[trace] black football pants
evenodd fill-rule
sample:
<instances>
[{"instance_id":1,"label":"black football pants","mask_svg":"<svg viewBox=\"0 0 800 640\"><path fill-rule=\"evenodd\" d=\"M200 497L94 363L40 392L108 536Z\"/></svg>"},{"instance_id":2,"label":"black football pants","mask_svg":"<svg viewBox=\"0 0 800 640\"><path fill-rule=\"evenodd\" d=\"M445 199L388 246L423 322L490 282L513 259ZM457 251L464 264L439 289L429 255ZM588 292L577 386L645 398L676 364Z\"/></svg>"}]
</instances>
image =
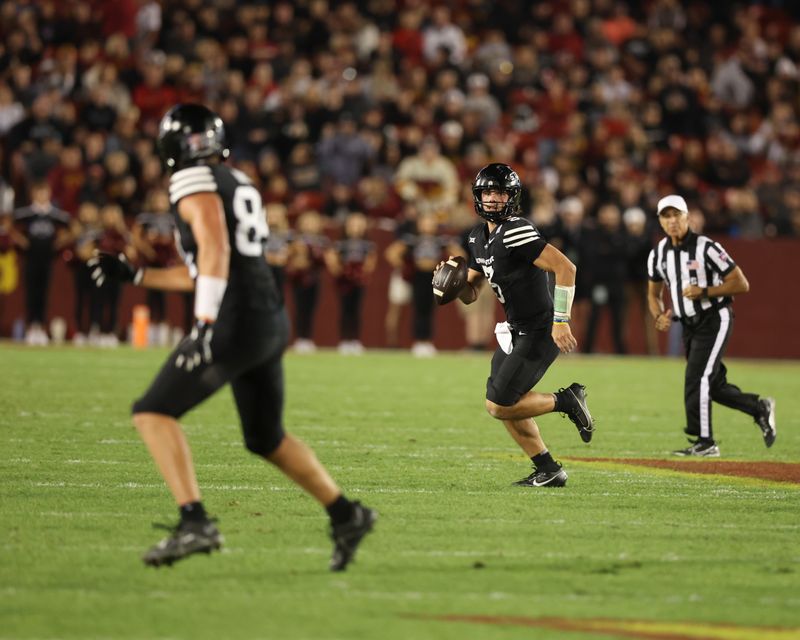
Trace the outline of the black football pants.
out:
<instances>
[{"instance_id":1,"label":"black football pants","mask_svg":"<svg viewBox=\"0 0 800 640\"><path fill-rule=\"evenodd\" d=\"M727 343L733 328L733 315L728 306L718 310L708 310L696 323L684 322L683 337L687 361L684 392L687 427L685 433L705 439L713 439L711 400L755 417L758 410L758 398L756 394L742 392L739 388L727 381L727 370L722 360Z\"/></svg>"}]
</instances>

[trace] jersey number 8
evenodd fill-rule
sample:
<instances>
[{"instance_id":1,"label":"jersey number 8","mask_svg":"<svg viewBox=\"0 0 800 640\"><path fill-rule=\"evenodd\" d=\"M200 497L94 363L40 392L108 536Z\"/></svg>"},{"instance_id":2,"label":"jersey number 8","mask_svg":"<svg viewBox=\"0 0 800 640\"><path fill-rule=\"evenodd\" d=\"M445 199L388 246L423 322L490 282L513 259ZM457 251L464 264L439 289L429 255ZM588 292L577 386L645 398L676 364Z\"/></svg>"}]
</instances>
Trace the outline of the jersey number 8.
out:
<instances>
[{"instance_id":1,"label":"jersey number 8","mask_svg":"<svg viewBox=\"0 0 800 640\"><path fill-rule=\"evenodd\" d=\"M486 265L482 265L482 269L491 287L494 291L500 303L504 304L505 300L501 289L499 284L492 282L492 277L494 273L493 267Z\"/></svg>"},{"instance_id":2,"label":"jersey number 8","mask_svg":"<svg viewBox=\"0 0 800 640\"><path fill-rule=\"evenodd\" d=\"M261 197L257 189L250 185L239 185L234 192L233 201L233 211L237 221L235 236L235 247L241 255L249 257L257 257L263 255L263 244L269 235L269 231L265 216L262 210Z\"/></svg>"}]
</instances>

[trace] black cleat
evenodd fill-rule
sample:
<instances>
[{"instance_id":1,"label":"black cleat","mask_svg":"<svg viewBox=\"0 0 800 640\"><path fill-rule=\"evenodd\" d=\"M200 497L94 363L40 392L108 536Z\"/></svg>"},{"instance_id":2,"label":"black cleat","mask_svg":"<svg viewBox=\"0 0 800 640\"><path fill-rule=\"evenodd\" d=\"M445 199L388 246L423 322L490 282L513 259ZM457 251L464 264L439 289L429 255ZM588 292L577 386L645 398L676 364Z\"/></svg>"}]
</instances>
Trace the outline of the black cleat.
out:
<instances>
[{"instance_id":1,"label":"black cleat","mask_svg":"<svg viewBox=\"0 0 800 640\"><path fill-rule=\"evenodd\" d=\"M558 389L562 395L562 400L566 403L567 407L563 413L574 423L578 431L583 442L588 443L591 441L594 429L594 423L586 402L586 396L585 387L576 382L565 389Z\"/></svg>"},{"instance_id":2,"label":"black cleat","mask_svg":"<svg viewBox=\"0 0 800 640\"><path fill-rule=\"evenodd\" d=\"M696 441L688 440L692 443L689 448L677 450L672 452L674 455L686 457L720 457L720 450L717 444L712 440L705 440L697 439Z\"/></svg>"},{"instance_id":3,"label":"black cleat","mask_svg":"<svg viewBox=\"0 0 800 640\"><path fill-rule=\"evenodd\" d=\"M776 426L775 413L776 401L772 398L763 398L758 400L758 413L755 417L756 422L761 430L764 441L767 448L773 445L776 438Z\"/></svg>"},{"instance_id":4,"label":"black cleat","mask_svg":"<svg viewBox=\"0 0 800 640\"><path fill-rule=\"evenodd\" d=\"M353 502L354 510L352 518L347 522L332 526L331 537L334 543L334 548L330 563L330 571L343 571L354 558L358 546L366 534L370 532L378 518L377 512L364 506L359 501Z\"/></svg>"},{"instance_id":5,"label":"black cleat","mask_svg":"<svg viewBox=\"0 0 800 640\"><path fill-rule=\"evenodd\" d=\"M557 463L559 468L551 470L538 470L534 467L533 472L527 477L513 483L514 486L539 487L565 487L568 477L567 473L561 468L561 464Z\"/></svg>"},{"instance_id":6,"label":"black cleat","mask_svg":"<svg viewBox=\"0 0 800 640\"><path fill-rule=\"evenodd\" d=\"M205 520L201 522L195 522L185 521L172 528L172 534L149 549L142 558L143 562L148 566L159 567L163 565L171 566L175 562L195 553L204 553L209 554L213 550L219 549L224 539L212 521Z\"/></svg>"}]
</instances>

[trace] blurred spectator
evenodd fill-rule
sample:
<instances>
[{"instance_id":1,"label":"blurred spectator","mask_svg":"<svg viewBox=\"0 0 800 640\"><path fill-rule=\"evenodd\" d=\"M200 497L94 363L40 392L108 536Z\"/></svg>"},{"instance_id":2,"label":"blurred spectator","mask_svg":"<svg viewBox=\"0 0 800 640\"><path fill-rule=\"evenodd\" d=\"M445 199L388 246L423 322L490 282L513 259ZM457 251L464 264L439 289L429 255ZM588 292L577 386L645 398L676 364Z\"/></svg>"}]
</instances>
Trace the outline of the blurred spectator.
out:
<instances>
[{"instance_id":1,"label":"blurred spectator","mask_svg":"<svg viewBox=\"0 0 800 640\"><path fill-rule=\"evenodd\" d=\"M4 136L11 128L25 118L25 109L21 103L15 100L15 96L13 91L6 83L0 84L0 135Z\"/></svg>"},{"instance_id":2,"label":"blurred spectator","mask_svg":"<svg viewBox=\"0 0 800 640\"><path fill-rule=\"evenodd\" d=\"M102 234L98 206L91 202L84 202L80 206L71 226L73 244L71 265L73 269L75 293L75 331L72 342L77 346L89 344L99 346L101 314L100 293L90 275L90 269L86 264L98 248L98 242Z\"/></svg>"},{"instance_id":3,"label":"blurred spectator","mask_svg":"<svg viewBox=\"0 0 800 640\"><path fill-rule=\"evenodd\" d=\"M718 52L719 61L715 66L711 80L711 86L716 97L724 104L737 109L742 109L748 107L752 101L755 93L755 86L746 72L742 67L740 57L736 52L726 58L723 52Z\"/></svg>"},{"instance_id":4,"label":"blurred spectator","mask_svg":"<svg viewBox=\"0 0 800 640\"><path fill-rule=\"evenodd\" d=\"M42 92L33 102L30 115L16 124L9 130L5 143L5 147L8 154L13 156L16 152L21 152L22 158L19 168L26 175L33 176L37 179L45 176L51 167L55 164L60 147L65 135L63 124L54 115L54 98L50 93Z\"/></svg>"},{"instance_id":5,"label":"blurred spectator","mask_svg":"<svg viewBox=\"0 0 800 640\"><path fill-rule=\"evenodd\" d=\"M432 272L438 263L450 255L463 255L463 251L454 238L439 234L439 225L435 216L429 213L420 215L417 220L414 231L407 233L387 247L385 254L386 259L393 268L405 274L411 286L411 294L414 315L412 325L414 344L412 348L414 355L423 357L435 355L436 350L433 344L433 323L434 303L431 285Z\"/></svg>"},{"instance_id":6,"label":"blurred spectator","mask_svg":"<svg viewBox=\"0 0 800 640\"><path fill-rule=\"evenodd\" d=\"M103 206L100 211L100 233L97 243L97 248L100 252L115 254L124 253L131 262L135 261L136 253L132 243L131 235L125 223L122 208L116 204L110 203ZM98 289L100 310L100 329L99 346L106 347L116 347L119 342L120 329L118 322L118 316L121 288L120 282L112 278L106 280Z\"/></svg>"},{"instance_id":7,"label":"blurred spectator","mask_svg":"<svg viewBox=\"0 0 800 640\"><path fill-rule=\"evenodd\" d=\"M759 210L757 197L754 191L749 189L730 189L727 194L727 204L733 223L731 230L731 234L751 239L763 237L763 221Z\"/></svg>"},{"instance_id":8,"label":"blurred spectator","mask_svg":"<svg viewBox=\"0 0 800 640\"><path fill-rule=\"evenodd\" d=\"M142 126L146 128L150 125L150 130L155 133L154 127L165 113L177 100L177 93L173 86L166 82L165 69L166 57L163 52L154 50L147 55L142 65L142 80L134 89L132 93L132 99L135 106L140 110Z\"/></svg>"},{"instance_id":9,"label":"blurred spectator","mask_svg":"<svg viewBox=\"0 0 800 640\"><path fill-rule=\"evenodd\" d=\"M72 215L77 213L80 201L80 196L85 180L85 175L82 163L82 156L80 148L76 145L71 145L63 148L59 155L59 162L49 173L47 178L51 188L53 201L58 206Z\"/></svg>"},{"instance_id":10,"label":"blurred spectator","mask_svg":"<svg viewBox=\"0 0 800 640\"><path fill-rule=\"evenodd\" d=\"M143 207L143 212L136 216L132 226L131 241L141 266L165 268L180 264L180 260L174 243L175 226L170 210L168 192L160 188L149 193ZM168 321L167 306L167 296L166 291L148 288L145 293L149 310L150 328L149 344L160 346L171 346L171 328Z\"/></svg>"},{"instance_id":11,"label":"blurred spectator","mask_svg":"<svg viewBox=\"0 0 800 640\"><path fill-rule=\"evenodd\" d=\"M46 181L38 181L31 186L31 205L15 210L14 215L15 222L24 229L24 240L21 244L26 251L25 271L26 313L27 329L25 338L27 343L33 345L46 345L50 341L45 329L47 317L47 304L50 287L50 279L53 259L56 253L68 245L71 239L69 231L70 217L68 213L55 207L51 200L51 189Z\"/></svg>"},{"instance_id":12,"label":"blurred spectator","mask_svg":"<svg viewBox=\"0 0 800 640\"><path fill-rule=\"evenodd\" d=\"M548 241L561 251L577 266L576 284L571 323L575 333L581 336L585 328L589 310L588 308L591 291L590 272L587 265L582 263L583 255L582 247L585 242L584 212L585 208L581 199L576 196L570 196L561 201L557 208L558 219L551 229Z\"/></svg>"},{"instance_id":13,"label":"blurred spectator","mask_svg":"<svg viewBox=\"0 0 800 640\"><path fill-rule=\"evenodd\" d=\"M657 337L654 324L650 319L647 300L648 277L647 272L647 261L651 247L650 237L647 228L647 218L645 213L640 207L631 207L624 211L622 217L626 237L627 249L627 270L625 292L626 307L624 335L629 335L627 327L631 326L631 309L636 309L633 317L639 316L645 341L645 350L648 355L658 355Z\"/></svg>"},{"instance_id":14,"label":"blurred spectator","mask_svg":"<svg viewBox=\"0 0 800 640\"><path fill-rule=\"evenodd\" d=\"M287 276L292 288L295 310L295 336L294 349L299 353L308 353L316 350L313 338L313 324L319 298L322 269L324 265L324 258L329 242L323 234L323 221L319 211L309 210L302 213L297 220L297 232L292 237L286 269Z\"/></svg>"},{"instance_id":15,"label":"blurred spectator","mask_svg":"<svg viewBox=\"0 0 800 640\"><path fill-rule=\"evenodd\" d=\"M335 185L331 188L328 200L325 204L325 211L326 216L334 221L338 224L342 224L347 217L359 209L358 203L353 189L348 185L340 183Z\"/></svg>"},{"instance_id":16,"label":"blurred spectator","mask_svg":"<svg viewBox=\"0 0 800 640\"><path fill-rule=\"evenodd\" d=\"M321 189L322 183L319 167L315 160L312 147L307 143L298 143L292 150L289 156L286 170L288 183L291 189L296 192L309 191L317 191Z\"/></svg>"},{"instance_id":17,"label":"blurred spectator","mask_svg":"<svg viewBox=\"0 0 800 640\"><path fill-rule=\"evenodd\" d=\"M19 272L17 251L23 249L27 246L27 240L14 228L14 219L11 211L0 209L0 321L2 320L6 297L17 289L19 278ZM0 333L4 328L0 326Z\"/></svg>"},{"instance_id":18,"label":"blurred spectator","mask_svg":"<svg viewBox=\"0 0 800 640\"><path fill-rule=\"evenodd\" d=\"M412 201L422 214L432 213L444 221L448 218L456 201L458 193L458 177L453 163L441 155L438 142L432 137L427 137L422 140L418 154L408 156L400 162L395 175L395 183L398 194L407 202Z\"/></svg>"},{"instance_id":19,"label":"blurred spectator","mask_svg":"<svg viewBox=\"0 0 800 640\"><path fill-rule=\"evenodd\" d=\"M113 130L117 116L117 112L115 108L111 103L111 87L105 83L96 85L91 91L89 99L84 107L81 118L90 130L95 131L101 131L107 133Z\"/></svg>"},{"instance_id":20,"label":"blurred spectator","mask_svg":"<svg viewBox=\"0 0 800 640\"><path fill-rule=\"evenodd\" d=\"M285 271L289 255L289 249L292 239L289 227L287 209L283 204L272 203L265 206L265 211L269 232L265 248L265 259L271 270L276 283L277 289L282 299L285 295Z\"/></svg>"},{"instance_id":21,"label":"blurred spectator","mask_svg":"<svg viewBox=\"0 0 800 640\"><path fill-rule=\"evenodd\" d=\"M327 250L325 257L328 268L335 280L340 304L340 334L339 353L351 355L360 355L363 351L363 345L361 341L361 312L365 287L378 262L375 244L366 237L368 225L366 216L358 211L347 216L344 223L344 237Z\"/></svg>"},{"instance_id":22,"label":"blurred spectator","mask_svg":"<svg viewBox=\"0 0 800 640\"><path fill-rule=\"evenodd\" d=\"M467 46L465 37L461 28L452 22L450 8L444 5L438 5L433 8L430 22L423 30L423 51L425 58L428 63L444 62L458 66L463 62L466 54Z\"/></svg>"},{"instance_id":23,"label":"blurred spectator","mask_svg":"<svg viewBox=\"0 0 800 640\"><path fill-rule=\"evenodd\" d=\"M475 113L479 120L481 129L485 130L493 126L499 122L501 115L501 108L497 98L490 94L489 79L485 74L477 73L469 76L467 80L468 92L463 105L464 112L469 113Z\"/></svg>"},{"instance_id":24,"label":"blurred spectator","mask_svg":"<svg viewBox=\"0 0 800 640\"><path fill-rule=\"evenodd\" d=\"M592 353L597 330L602 309L607 308L610 313L610 326L615 352L623 355L627 350L624 337L625 284L627 280L628 254L625 237L623 233L619 208L613 204L604 204L598 211L596 227L589 230L582 242L581 267L588 272L591 306L584 346L585 353Z\"/></svg>"},{"instance_id":25,"label":"blurred spectator","mask_svg":"<svg viewBox=\"0 0 800 640\"><path fill-rule=\"evenodd\" d=\"M413 264L406 252L405 243L414 232L419 211L409 202L404 208L395 230L395 239L387 248L383 254L392 269L387 293L388 303L385 321L386 343L388 347L397 347L399 343L399 327L403 311L412 301L412 290Z\"/></svg>"},{"instance_id":26,"label":"blurred spectator","mask_svg":"<svg viewBox=\"0 0 800 640\"><path fill-rule=\"evenodd\" d=\"M420 63L423 57L423 38L420 28L423 16L422 10L418 7L410 7L402 9L398 16L398 22L392 34L392 43L399 56L407 62L409 66L414 66Z\"/></svg>"},{"instance_id":27,"label":"blurred spectator","mask_svg":"<svg viewBox=\"0 0 800 640\"><path fill-rule=\"evenodd\" d=\"M317 157L322 175L332 186L341 184L349 187L354 186L367 172L368 163L374 156L374 151L358 130L354 115L348 112L343 112L339 117L337 125L328 125L323 130L322 138L317 147Z\"/></svg>"},{"instance_id":28,"label":"blurred spectator","mask_svg":"<svg viewBox=\"0 0 800 640\"><path fill-rule=\"evenodd\" d=\"M372 175L361 180L358 185L357 198L359 207L369 218L376 219L380 218L389 219L397 218L402 208L401 201L392 187L383 177Z\"/></svg>"}]
</instances>

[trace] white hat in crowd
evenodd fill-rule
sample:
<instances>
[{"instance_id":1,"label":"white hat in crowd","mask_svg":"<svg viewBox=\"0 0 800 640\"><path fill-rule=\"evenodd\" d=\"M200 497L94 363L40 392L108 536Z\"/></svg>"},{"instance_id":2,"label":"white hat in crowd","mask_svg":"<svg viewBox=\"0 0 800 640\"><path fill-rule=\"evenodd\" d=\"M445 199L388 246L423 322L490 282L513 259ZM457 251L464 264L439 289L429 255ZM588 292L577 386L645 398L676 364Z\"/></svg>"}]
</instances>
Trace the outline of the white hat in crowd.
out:
<instances>
[{"instance_id":1,"label":"white hat in crowd","mask_svg":"<svg viewBox=\"0 0 800 640\"><path fill-rule=\"evenodd\" d=\"M623 221L626 225L633 224L641 224L646 222L646 215L643 209L639 207L630 207L625 210L623 214Z\"/></svg>"}]
</instances>

